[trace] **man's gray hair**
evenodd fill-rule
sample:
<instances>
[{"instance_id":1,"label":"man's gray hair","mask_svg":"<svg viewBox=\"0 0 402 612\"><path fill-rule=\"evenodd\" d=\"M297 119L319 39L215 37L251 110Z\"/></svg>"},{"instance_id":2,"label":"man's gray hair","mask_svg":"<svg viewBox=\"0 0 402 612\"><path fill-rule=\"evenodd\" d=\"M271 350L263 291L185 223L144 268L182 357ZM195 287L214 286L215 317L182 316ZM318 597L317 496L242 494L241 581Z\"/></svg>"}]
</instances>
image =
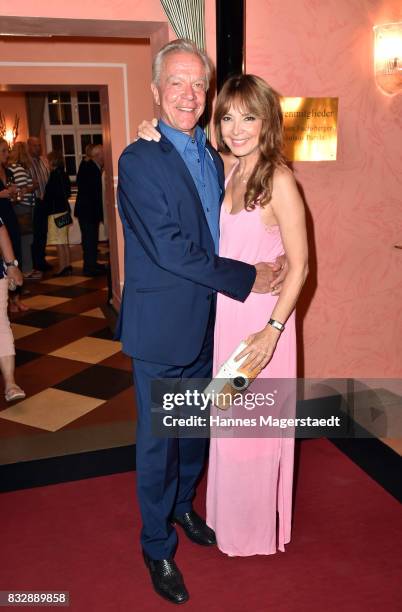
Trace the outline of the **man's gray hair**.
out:
<instances>
[{"instance_id":1,"label":"man's gray hair","mask_svg":"<svg viewBox=\"0 0 402 612\"><path fill-rule=\"evenodd\" d=\"M211 60L205 52L199 49L195 43L189 39L176 39L163 46L158 52L154 58L152 66L152 80L154 84L158 85L160 80L160 76L164 59L169 54L175 52L183 52L192 54L198 56L202 62L205 68L206 78L206 89L208 89L213 71L213 66Z\"/></svg>"}]
</instances>

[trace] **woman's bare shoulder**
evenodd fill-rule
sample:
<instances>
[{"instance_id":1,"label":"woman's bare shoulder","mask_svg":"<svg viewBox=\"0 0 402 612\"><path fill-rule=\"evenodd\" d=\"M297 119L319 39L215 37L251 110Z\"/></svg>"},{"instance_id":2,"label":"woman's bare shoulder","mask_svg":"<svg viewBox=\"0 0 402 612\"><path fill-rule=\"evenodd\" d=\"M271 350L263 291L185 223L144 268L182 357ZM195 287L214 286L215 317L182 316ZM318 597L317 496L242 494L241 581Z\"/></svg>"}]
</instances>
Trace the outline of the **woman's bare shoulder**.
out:
<instances>
[{"instance_id":1,"label":"woman's bare shoulder","mask_svg":"<svg viewBox=\"0 0 402 612\"><path fill-rule=\"evenodd\" d=\"M294 190L296 187L296 182L294 174L292 170L285 164L281 164L276 167L274 171L273 178L273 197L287 193Z\"/></svg>"},{"instance_id":2,"label":"woman's bare shoulder","mask_svg":"<svg viewBox=\"0 0 402 612\"><path fill-rule=\"evenodd\" d=\"M286 183L290 182L294 183L295 180L293 171L285 164L281 164L276 166L274 171L273 178L274 182L282 183Z\"/></svg>"},{"instance_id":3,"label":"woman's bare shoulder","mask_svg":"<svg viewBox=\"0 0 402 612\"><path fill-rule=\"evenodd\" d=\"M271 204L273 210L276 215L281 216L281 214L290 215L296 210L301 210L303 207L303 202L301 196L293 171L285 165L281 165L276 168L274 172Z\"/></svg>"}]
</instances>

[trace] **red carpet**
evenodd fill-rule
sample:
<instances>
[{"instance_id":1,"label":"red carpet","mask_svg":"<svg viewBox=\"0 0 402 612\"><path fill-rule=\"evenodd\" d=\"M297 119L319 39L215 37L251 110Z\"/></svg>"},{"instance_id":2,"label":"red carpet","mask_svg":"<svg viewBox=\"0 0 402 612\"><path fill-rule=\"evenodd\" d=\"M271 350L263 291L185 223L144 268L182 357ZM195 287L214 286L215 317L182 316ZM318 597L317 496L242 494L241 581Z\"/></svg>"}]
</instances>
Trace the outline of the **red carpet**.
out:
<instances>
[{"instance_id":1,"label":"red carpet","mask_svg":"<svg viewBox=\"0 0 402 612\"><path fill-rule=\"evenodd\" d=\"M286 552L267 557L227 558L217 550L198 547L181 536L176 558L185 576L192 600L181 609L214 612L257 612L330 611L397 611L401 593L401 516L399 503L326 440L302 441L295 504L293 538ZM70 590L70 610L80 612L173 610L173 606L154 595L138 549L139 517L135 496L133 472L53 486L7 493L0 496L1 541L0 546L0 590ZM203 511L205 491L205 480L199 488L196 506Z\"/></svg>"}]
</instances>

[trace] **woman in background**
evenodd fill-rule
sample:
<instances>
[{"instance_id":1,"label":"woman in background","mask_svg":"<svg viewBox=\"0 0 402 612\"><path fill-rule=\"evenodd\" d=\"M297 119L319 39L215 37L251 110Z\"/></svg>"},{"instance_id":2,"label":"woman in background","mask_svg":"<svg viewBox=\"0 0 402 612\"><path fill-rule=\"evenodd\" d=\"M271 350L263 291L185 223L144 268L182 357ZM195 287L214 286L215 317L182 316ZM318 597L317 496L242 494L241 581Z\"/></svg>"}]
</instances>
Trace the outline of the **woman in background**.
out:
<instances>
[{"instance_id":1,"label":"woman in background","mask_svg":"<svg viewBox=\"0 0 402 612\"><path fill-rule=\"evenodd\" d=\"M72 274L72 267L70 264L70 253L68 239L68 224L60 228L56 225L55 220L70 212L70 206L68 200L71 194L71 185L69 177L65 171L64 159L60 151L52 151L47 155L50 171L49 179L46 186L44 197L44 203L48 216L48 234L47 245L57 245L58 261L58 269L54 276L58 277Z\"/></svg>"},{"instance_id":2,"label":"woman in background","mask_svg":"<svg viewBox=\"0 0 402 612\"><path fill-rule=\"evenodd\" d=\"M21 249L21 237L19 225L13 202L16 200L20 190L14 182L13 174L8 167L8 161L9 155L8 144L5 139L0 139L0 215L3 223L6 227L11 241L14 254L19 267L21 267L22 250ZM10 302L10 311L14 312L24 311L28 308L20 301L20 289L15 293Z\"/></svg>"},{"instance_id":3,"label":"woman in background","mask_svg":"<svg viewBox=\"0 0 402 612\"><path fill-rule=\"evenodd\" d=\"M22 243L26 242L28 248L22 248L22 256L21 267L26 277L33 278L32 273L32 259L31 246L33 234L33 213L35 201L34 188L32 177L30 170L31 164L31 159L28 152L28 145L24 142L19 141L15 143L9 157L8 166L13 175L14 182L21 192L14 203L14 209L18 219Z\"/></svg>"},{"instance_id":4,"label":"woman in background","mask_svg":"<svg viewBox=\"0 0 402 612\"><path fill-rule=\"evenodd\" d=\"M15 264L15 256L7 230L0 217L0 328L0 369L4 380L5 390L5 400L8 402L25 398L25 392L16 384L14 376L15 366L15 352L13 335L7 313L8 292L9 288L15 290L17 286L22 284L23 280L22 273Z\"/></svg>"}]
</instances>

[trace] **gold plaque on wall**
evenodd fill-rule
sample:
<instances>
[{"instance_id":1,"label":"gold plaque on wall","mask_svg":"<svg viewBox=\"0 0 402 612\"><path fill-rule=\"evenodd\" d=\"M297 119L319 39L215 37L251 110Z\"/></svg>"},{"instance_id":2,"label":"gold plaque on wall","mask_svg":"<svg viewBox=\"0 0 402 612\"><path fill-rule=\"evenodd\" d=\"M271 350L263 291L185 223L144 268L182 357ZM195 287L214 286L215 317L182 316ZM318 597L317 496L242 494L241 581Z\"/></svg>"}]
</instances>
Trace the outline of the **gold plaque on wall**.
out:
<instances>
[{"instance_id":1,"label":"gold plaque on wall","mask_svg":"<svg viewBox=\"0 0 402 612\"><path fill-rule=\"evenodd\" d=\"M281 103L284 120L284 154L288 161L335 161L337 154L337 132L338 98L317 98L283 97Z\"/></svg>"}]
</instances>

